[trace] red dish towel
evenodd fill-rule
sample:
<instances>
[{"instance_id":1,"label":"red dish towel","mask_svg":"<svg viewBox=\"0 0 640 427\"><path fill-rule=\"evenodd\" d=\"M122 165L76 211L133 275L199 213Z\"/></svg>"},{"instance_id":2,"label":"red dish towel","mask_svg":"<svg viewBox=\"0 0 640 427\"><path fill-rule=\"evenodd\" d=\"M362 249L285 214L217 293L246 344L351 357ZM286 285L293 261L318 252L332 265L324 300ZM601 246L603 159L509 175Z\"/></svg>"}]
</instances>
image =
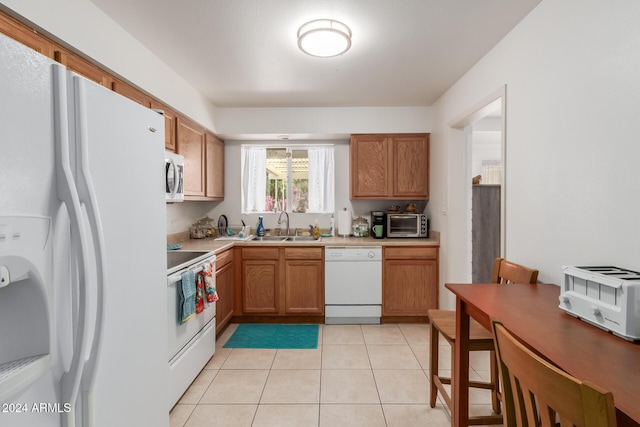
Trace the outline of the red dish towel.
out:
<instances>
[{"instance_id":1,"label":"red dish towel","mask_svg":"<svg viewBox=\"0 0 640 427\"><path fill-rule=\"evenodd\" d=\"M214 285L214 277L213 264L214 263L210 262L201 273L204 277L205 283L205 289L207 302L210 303L216 302L219 298Z\"/></svg>"},{"instance_id":2,"label":"red dish towel","mask_svg":"<svg viewBox=\"0 0 640 427\"><path fill-rule=\"evenodd\" d=\"M204 301L203 297L204 291L204 280L202 275L198 273L196 280L196 285L195 306L195 310L196 314L201 313L204 309Z\"/></svg>"}]
</instances>

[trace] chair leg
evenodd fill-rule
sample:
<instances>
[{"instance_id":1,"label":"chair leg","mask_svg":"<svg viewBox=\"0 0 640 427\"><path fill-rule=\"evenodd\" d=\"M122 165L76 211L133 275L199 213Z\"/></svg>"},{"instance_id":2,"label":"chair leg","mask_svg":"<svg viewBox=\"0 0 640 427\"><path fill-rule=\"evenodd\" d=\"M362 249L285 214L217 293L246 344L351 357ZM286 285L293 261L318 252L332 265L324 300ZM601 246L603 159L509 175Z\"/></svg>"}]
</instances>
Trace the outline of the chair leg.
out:
<instances>
[{"instance_id":1,"label":"chair leg","mask_svg":"<svg viewBox=\"0 0 640 427\"><path fill-rule=\"evenodd\" d=\"M430 405L433 409L436 405L436 402L438 389L434 380L434 377L438 375L439 369L438 365L439 337L439 331L434 327L432 322L430 332L430 358L429 362L430 398Z\"/></svg>"},{"instance_id":2,"label":"chair leg","mask_svg":"<svg viewBox=\"0 0 640 427\"><path fill-rule=\"evenodd\" d=\"M490 351L490 370L491 380L493 387L491 392L492 400L492 405L494 413L499 414L501 413L501 409L500 400L498 396L500 387L499 380L497 360L496 356L495 351Z\"/></svg>"}]
</instances>

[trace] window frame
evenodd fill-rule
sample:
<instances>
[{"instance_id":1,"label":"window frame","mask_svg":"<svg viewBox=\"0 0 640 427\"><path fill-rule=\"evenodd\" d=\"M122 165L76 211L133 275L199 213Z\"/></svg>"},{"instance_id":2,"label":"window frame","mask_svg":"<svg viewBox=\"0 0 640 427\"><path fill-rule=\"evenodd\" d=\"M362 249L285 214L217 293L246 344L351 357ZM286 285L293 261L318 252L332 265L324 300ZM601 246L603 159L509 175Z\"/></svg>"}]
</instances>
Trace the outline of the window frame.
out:
<instances>
[{"instance_id":1,"label":"window frame","mask_svg":"<svg viewBox=\"0 0 640 427\"><path fill-rule=\"evenodd\" d=\"M307 144L309 143L299 144L292 143L286 144L268 144L241 144L241 150L246 147L259 147L268 150L280 150L284 149L287 163L286 198L286 204L283 212L292 213L298 213L293 211L293 184L292 171L293 151L298 150L307 150L307 154L309 149L319 147L331 147L333 154L333 173L334 179L332 196L335 200L335 144L327 143ZM277 207L275 211L245 211L245 199L241 197L241 210L242 214L265 214L281 212ZM321 212L309 212L307 211L299 213L322 214L333 213L325 210ZM240 164L242 169L241 173L244 174L244 164Z\"/></svg>"}]
</instances>

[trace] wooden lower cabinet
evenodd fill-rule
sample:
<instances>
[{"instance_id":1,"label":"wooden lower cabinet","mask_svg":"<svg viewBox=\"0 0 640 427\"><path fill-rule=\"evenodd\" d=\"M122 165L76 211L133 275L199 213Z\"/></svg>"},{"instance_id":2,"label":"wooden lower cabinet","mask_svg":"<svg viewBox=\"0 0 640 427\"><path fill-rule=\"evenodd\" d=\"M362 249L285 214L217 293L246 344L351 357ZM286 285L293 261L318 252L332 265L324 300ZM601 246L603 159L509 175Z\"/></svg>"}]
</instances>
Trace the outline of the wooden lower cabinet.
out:
<instances>
[{"instance_id":1,"label":"wooden lower cabinet","mask_svg":"<svg viewBox=\"0 0 640 427\"><path fill-rule=\"evenodd\" d=\"M243 308L244 313L276 314L280 311L279 304L279 272L277 260L243 260L243 272L244 286L243 299L244 303Z\"/></svg>"},{"instance_id":2,"label":"wooden lower cabinet","mask_svg":"<svg viewBox=\"0 0 640 427\"><path fill-rule=\"evenodd\" d=\"M243 286L242 290L243 310L243 314L276 314L280 311L279 296L279 252L278 248L252 248L242 248L242 280Z\"/></svg>"},{"instance_id":3,"label":"wooden lower cabinet","mask_svg":"<svg viewBox=\"0 0 640 427\"><path fill-rule=\"evenodd\" d=\"M308 248L275 247L263 248L252 247L241 249L242 263L242 307L243 315L253 316L257 315L278 316L310 314L319 316L324 315L324 284L323 251L321 247Z\"/></svg>"},{"instance_id":4,"label":"wooden lower cabinet","mask_svg":"<svg viewBox=\"0 0 640 427\"><path fill-rule=\"evenodd\" d=\"M221 332L230 321L234 313L234 274L233 249L229 249L217 255L216 260L216 289L219 299L216 303L216 333Z\"/></svg>"},{"instance_id":5,"label":"wooden lower cabinet","mask_svg":"<svg viewBox=\"0 0 640 427\"><path fill-rule=\"evenodd\" d=\"M428 309L438 308L438 247L424 247L408 246L406 247L385 247L383 251L384 262L383 267L383 291L382 316L409 316L426 318Z\"/></svg>"},{"instance_id":6,"label":"wooden lower cabinet","mask_svg":"<svg viewBox=\"0 0 640 427\"><path fill-rule=\"evenodd\" d=\"M311 314L324 315L324 263L322 257L322 248L284 248L284 257L285 273L284 278L285 300L284 314Z\"/></svg>"}]
</instances>

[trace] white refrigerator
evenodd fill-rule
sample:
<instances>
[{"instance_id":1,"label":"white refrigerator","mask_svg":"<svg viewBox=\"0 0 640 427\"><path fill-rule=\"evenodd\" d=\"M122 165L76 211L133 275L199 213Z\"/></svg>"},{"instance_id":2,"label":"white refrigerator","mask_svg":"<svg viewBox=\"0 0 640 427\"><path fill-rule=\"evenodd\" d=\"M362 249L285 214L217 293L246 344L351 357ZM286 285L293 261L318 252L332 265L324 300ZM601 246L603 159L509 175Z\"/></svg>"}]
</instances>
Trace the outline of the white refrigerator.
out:
<instances>
[{"instance_id":1,"label":"white refrigerator","mask_svg":"<svg viewBox=\"0 0 640 427\"><path fill-rule=\"evenodd\" d=\"M168 367L166 357L166 219L164 195L164 118L159 114L66 70L63 66L0 34L0 239L0 426L18 427L79 426L168 426L167 399Z\"/></svg>"}]
</instances>

